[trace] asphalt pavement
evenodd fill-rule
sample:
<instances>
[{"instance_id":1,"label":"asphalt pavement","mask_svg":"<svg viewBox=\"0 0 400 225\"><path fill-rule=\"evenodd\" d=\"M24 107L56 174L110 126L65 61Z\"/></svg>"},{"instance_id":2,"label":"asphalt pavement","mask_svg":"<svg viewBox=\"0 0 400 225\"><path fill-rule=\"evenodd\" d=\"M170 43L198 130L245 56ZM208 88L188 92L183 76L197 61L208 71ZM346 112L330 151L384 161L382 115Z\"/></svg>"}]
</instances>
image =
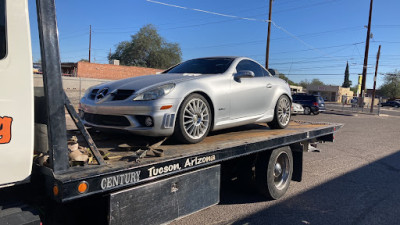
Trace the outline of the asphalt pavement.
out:
<instances>
[{"instance_id":1,"label":"asphalt pavement","mask_svg":"<svg viewBox=\"0 0 400 225\"><path fill-rule=\"evenodd\" d=\"M317 121L341 123L345 125L337 132L334 143L319 144L320 152L304 153L303 182L292 182L288 191L282 199L272 201L268 201L251 189L244 190L231 186L221 188L221 200L219 204L173 222L174 225L195 224L323 224L400 224L400 117L386 114L379 116L360 113L341 113L335 110L314 116L299 115L292 117L297 120Z\"/></svg>"}]
</instances>

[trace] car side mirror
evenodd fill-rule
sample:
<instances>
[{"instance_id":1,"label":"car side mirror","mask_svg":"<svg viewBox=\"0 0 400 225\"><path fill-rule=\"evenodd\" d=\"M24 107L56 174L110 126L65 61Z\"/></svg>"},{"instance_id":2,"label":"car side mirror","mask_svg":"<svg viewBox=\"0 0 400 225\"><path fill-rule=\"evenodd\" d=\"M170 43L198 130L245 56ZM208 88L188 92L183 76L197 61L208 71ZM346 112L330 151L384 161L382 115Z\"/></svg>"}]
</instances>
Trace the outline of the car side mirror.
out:
<instances>
[{"instance_id":1,"label":"car side mirror","mask_svg":"<svg viewBox=\"0 0 400 225\"><path fill-rule=\"evenodd\" d=\"M247 78L251 78L255 77L255 75L253 71L247 70L240 70L242 71L237 71L239 72L234 75L235 79Z\"/></svg>"},{"instance_id":2,"label":"car side mirror","mask_svg":"<svg viewBox=\"0 0 400 225\"><path fill-rule=\"evenodd\" d=\"M275 69L273 69L269 68L268 71L271 75L275 77L279 77L279 72Z\"/></svg>"}]
</instances>

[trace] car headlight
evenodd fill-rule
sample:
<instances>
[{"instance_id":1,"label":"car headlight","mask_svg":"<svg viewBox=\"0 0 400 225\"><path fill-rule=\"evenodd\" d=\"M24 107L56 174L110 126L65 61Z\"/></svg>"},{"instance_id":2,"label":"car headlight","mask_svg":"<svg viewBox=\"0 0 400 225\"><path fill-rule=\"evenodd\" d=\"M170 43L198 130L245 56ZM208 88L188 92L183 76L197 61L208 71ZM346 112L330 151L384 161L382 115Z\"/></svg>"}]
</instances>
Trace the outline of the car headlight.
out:
<instances>
[{"instance_id":1,"label":"car headlight","mask_svg":"<svg viewBox=\"0 0 400 225\"><path fill-rule=\"evenodd\" d=\"M93 88L88 88L85 92L83 96L84 97L88 97L88 95L92 92Z\"/></svg>"},{"instance_id":2,"label":"car headlight","mask_svg":"<svg viewBox=\"0 0 400 225\"><path fill-rule=\"evenodd\" d=\"M175 85L176 84L170 83L172 84L166 84L155 88L144 92L139 94L135 97L132 99L135 101L141 101L154 100L166 95L172 91L174 89Z\"/></svg>"}]
</instances>

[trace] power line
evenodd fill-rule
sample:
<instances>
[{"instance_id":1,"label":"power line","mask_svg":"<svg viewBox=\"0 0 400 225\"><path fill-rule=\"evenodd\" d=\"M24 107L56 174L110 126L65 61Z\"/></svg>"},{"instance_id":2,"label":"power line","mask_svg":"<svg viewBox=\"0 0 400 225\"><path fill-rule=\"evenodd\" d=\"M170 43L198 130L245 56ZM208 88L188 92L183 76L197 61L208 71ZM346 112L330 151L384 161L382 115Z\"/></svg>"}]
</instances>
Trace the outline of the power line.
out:
<instances>
[{"instance_id":1,"label":"power line","mask_svg":"<svg viewBox=\"0 0 400 225\"><path fill-rule=\"evenodd\" d=\"M191 8L172 4L165 3L157 1L151 0L147 0L145 1L166 6L183 9L195 11L203 13L210 14L218 16L233 18L237 18L237 19L253 21L264 22L271 22L274 26L293 38L299 41L303 44L307 46L312 50L321 52L320 50L312 46L305 42L297 36L291 33L282 27L277 25L274 21L266 20L255 19L255 18L242 17L231 15L214 12L200 9Z\"/></svg>"},{"instance_id":2,"label":"power line","mask_svg":"<svg viewBox=\"0 0 400 225\"><path fill-rule=\"evenodd\" d=\"M317 6L328 4L333 3L331 2L341 1L339 0L333 0L329 1L326 1L313 4L297 7L286 9L276 11L273 13L280 13L285 12L299 10L297 9L311 8Z\"/></svg>"},{"instance_id":3,"label":"power line","mask_svg":"<svg viewBox=\"0 0 400 225\"><path fill-rule=\"evenodd\" d=\"M154 3L171 7L178 8L186 10L190 10L214 15L219 16L231 18L235 18L243 20L254 21L264 22L268 22L270 21L258 19L254 18L242 17L226 14L209 11L200 9L186 7L172 4L165 3L157 1L151 0L145 0L148 2Z\"/></svg>"},{"instance_id":4,"label":"power line","mask_svg":"<svg viewBox=\"0 0 400 225\"><path fill-rule=\"evenodd\" d=\"M187 50L191 49L193 49L202 48L200 49L207 48L212 48L223 47L239 45L250 44L261 43L265 43L265 40L254 40L256 41L240 42L226 44L216 45L206 46L202 46L187 48L182 48ZM328 33L346 30L357 28L358 28L358 26L356 27L350 27L337 29L314 33L308 33L300 35L297 36L301 37L311 36L315 35ZM280 38L274 38L270 40L273 40L287 39L287 37L282 37ZM360 42L358 43L353 43L348 45L360 44L365 42ZM348 46L346 45L341 45L337 46L330 46L333 47L337 47ZM324 48L320 48L318 49L322 49Z\"/></svg>"}]
</instances>

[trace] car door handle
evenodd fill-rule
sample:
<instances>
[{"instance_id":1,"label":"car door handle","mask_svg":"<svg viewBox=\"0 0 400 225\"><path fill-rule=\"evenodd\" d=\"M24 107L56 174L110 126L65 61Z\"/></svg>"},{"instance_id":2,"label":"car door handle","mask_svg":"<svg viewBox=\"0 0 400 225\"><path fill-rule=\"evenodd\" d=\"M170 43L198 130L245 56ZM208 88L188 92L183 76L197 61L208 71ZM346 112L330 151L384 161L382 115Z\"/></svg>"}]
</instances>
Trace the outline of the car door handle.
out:
<instances>
[{"instance_id":1,"label":"car door handle","mask_svg":"<svg viewBox=\"0 0 400 225\"><path fill-rule=\"evenodd\" d=\"M265 86L268 88L272 88L272 84L269 83Z\"/></svg>"}]
</instances>

